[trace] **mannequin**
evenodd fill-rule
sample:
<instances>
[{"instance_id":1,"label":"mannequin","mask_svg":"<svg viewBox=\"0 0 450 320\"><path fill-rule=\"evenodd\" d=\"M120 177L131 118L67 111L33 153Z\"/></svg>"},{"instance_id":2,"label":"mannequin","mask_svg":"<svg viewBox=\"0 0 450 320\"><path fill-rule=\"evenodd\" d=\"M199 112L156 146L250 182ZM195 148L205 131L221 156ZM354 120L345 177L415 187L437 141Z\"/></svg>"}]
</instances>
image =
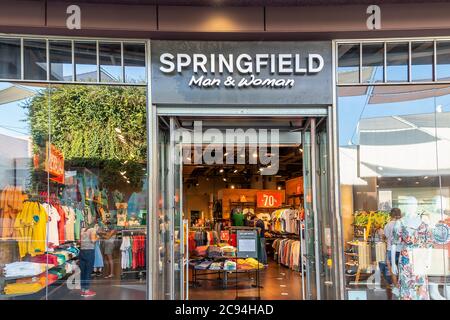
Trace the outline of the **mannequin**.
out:
<instances>
[{"instance_id":1,"label":"mannequin","mask_svg":"<svg viewBox=\"0 0 450 320\"><path fill-rule=\"evenodd\" d=\"M432 225L436 225L438 223L444 223L448 224L448 217L445 213L447 208L449 208L448 202L448 198L444 197L445 196L435 195L432 200L433 207L435 208L434 214L432 216ZM439 284L430 282L429 285L430 297L434 300L450 300L450 285L445 285L444 287L445 293L445 297L440 294L439 288ZM444 244L442 250L448 250L450 244Z\"/></svg>"},{"instance_id":2,"label":"mannequin","mask_svg":"<svg viewBox=\"0 0 450 320\"><path fill-rule=\"evenodd\" d=\"M398 276L399 280L399 298L403 300L430 300L428 282L428 278L423 275L417 275L413 274L413 265L411 260L413 249L418 248L426 248L431 247L431 234L428 225L421 220L417 213L418 205L416 197L407 197L403 200L407 203L403 207L404 217L399 220L395 226L394 231L394 242L392 246L391 256L392 266L392 272ZM395 253L398 245L402 245L399 261L395 261Z\"/></svg>"}]
</instances>

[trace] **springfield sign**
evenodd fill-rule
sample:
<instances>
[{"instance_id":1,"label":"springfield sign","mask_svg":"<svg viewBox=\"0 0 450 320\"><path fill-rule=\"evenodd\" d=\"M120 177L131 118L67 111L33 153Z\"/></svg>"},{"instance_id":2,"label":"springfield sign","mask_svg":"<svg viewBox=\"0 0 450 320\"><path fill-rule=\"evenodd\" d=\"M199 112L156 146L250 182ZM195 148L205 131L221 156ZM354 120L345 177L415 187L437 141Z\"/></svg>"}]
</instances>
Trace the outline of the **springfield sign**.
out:
<instances>
[{"instance_id":1,"label":"springfield sign","mask_svg":"<svg viewBox=\"0 0 450 320\"><path fill-rule=\"evenodd\" d=\"M311 105L328 104L332 103L331 54L331 42L223 42L153 41L152 46L152 99L154 103L171 104L235 104L239 103L258 104L301 104Z\"/></svg>"},{"instance_id":2,"label":"springfield sign","mask_svg":"<svg viewBox=\"0 0 450 320\"><path fill-rule=\"evenodd\" d=\"M174 71L181 73L185 70L190 70L193 74L188 83L189 87L195 86L200 88L217 87L223 86L227 87L250 88L264 87L277 88L292 88L295 84L295 79L291 77L281 78L260 78L261 71L266 68L271 75L277 74L290 75L298 74L302 75L319 73L324 67L324 59L320 54L310 53L305 59L298 54L263 54L259 53L252 56L245 53L236 56L232 54L212 54L208 56L204 54L196 53L191 55L186 53L179 53L175 56L171 53L164 53L160 55L160 71L164 73L173 73ZM239 77L227 76L226 80L222 82L221 78L215 77L216 74L224 75L224 72L233 75L238 73Z\"/></svg>"}]
</instances>

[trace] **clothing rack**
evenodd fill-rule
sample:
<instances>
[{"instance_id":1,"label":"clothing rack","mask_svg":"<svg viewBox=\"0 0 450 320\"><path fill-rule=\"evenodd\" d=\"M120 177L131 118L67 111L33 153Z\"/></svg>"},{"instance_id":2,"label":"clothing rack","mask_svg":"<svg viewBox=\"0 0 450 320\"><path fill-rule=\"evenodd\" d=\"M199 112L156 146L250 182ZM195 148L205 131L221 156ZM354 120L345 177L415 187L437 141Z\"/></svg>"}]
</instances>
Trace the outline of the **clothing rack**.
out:
<instances>
[{"instance_id":1,"label":"clothing rack","mask_svg":"<svg viewBox=\"0 0 450 320\"><path fill-rule=\"evenodd\" d=\"M147 232L146 228L133 228L129 229L126 229L118 230L118 235L119 233L118 239L123 239L124 236L145 235L146 237L147 233ZM142 268L141 268L125 270L122 269L121 276L122 280L127 274L138 274L138 278L142 280L145 276L146 272L146 267ZM147 242L147 237L146 240Z\"/></svg>"}]
</instances>

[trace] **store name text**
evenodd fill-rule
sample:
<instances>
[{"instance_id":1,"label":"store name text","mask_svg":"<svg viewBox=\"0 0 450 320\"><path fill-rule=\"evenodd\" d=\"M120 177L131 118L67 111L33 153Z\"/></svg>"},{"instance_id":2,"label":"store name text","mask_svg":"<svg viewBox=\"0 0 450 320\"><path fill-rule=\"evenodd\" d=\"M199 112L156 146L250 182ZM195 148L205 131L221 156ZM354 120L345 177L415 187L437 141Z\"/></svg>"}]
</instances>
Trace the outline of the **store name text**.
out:
<instances>
[{"instance_id":1,"label":"store name text","mask_svg":"<svg viewBox=\"0 0 450 320\"><path fill-rule=\"evenodd\" d=\"M163 53L160 57L160 71L167 74L176 72L181 74L183 71L190 70L194 73L191 77L188 83L189 87L206 88L215 88L223 86L227 88L292 88L295 84L295 79L291 77L278 77L281 75L289 75L293 76L302 75L310 75L319 73L324 68L324 58L319 54L311 53L304 57L299 54L255 54L253 58L250 54L240 54L236 56L232 54L212 54L208 55L202 54L192 54L180 53L176 55L169 53ZM258 77L262 70L266 70L270 74L277 75L277 77ZM223 75L225 71L230 75L225 78L212 76L211 78L207 74L217 75L215 74ZM241 77L234 77L235 72ZM200 71L204 74L199 75Z\"/></svg>"}]
</instances>

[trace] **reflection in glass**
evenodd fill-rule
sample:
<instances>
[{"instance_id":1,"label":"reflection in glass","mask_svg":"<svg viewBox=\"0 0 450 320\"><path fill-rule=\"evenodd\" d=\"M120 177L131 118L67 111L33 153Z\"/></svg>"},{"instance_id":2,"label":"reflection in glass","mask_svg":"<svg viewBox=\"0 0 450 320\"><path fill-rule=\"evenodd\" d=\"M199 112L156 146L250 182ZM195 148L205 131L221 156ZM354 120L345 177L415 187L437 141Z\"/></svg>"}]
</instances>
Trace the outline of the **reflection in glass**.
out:
<instances>
[{"instance_id":1,"label":"reflection in glass","mask_svg":"<svg viewBox=\"0 0 450 320\"><path fill-rule=\"evenodd\" d=\"M376 82L382 82L384 77L384 43L372 43L370 44L362 44L362 82L367 82L371 83Z\"/></svg>"},{"instance_id":2,"label":"reflection in glass","mask_svg":"<svg viewBox=\"0 0 450 320\"><path fill-rule=\"evenodd\" d=\"M386 43L386 55L387 73L386 77L388 82L395 82L408 81L409 50L409 43Z\"/></svg>"},{"instance_id":3,"label":"reflection in glass","mask_svg":"<svg viewBox=\"0 0 450 320\"><path fill-rule=\"evenodd\" d=\"M97 55L96 42L74 41L74 48L75 52L74 55L75 59L76 81L81 82L97 82Z\"/></svg>"},{"instance_id":4,"label":"reflection in glass","mask_svg":"<svg viewBox=\"0 0 450 320\"><path fill-rule=\"evenodd\" d=\"M60 81L73 81L72 51L72 45L70 41L49 40L50 62L50 79Z\"/></svg>"},{"instance_id":5,"label":"reflection in glass","mask_svg":"<svg viewBox=\"0 0 450 320\"><path fill-rule=\"evenodd\" d=\"M354 286L356 274L379 277L381 287L386 289L384 297L370 290L366 292L368 299L397 299L389 288L391 284L399 287L398 298L418 300L439 299L443 288L436 291L438 284L435 280L448 274L448 246L441 242L450 240L442 231L450 225L449 197L450 191L449 177L450 173L450 121L445 114L449 111L449 87L419 86L392 86L388 87L353 87L339 88L338 96L341 209L343 220L344 239L346 244L346 266L347 284L350 289ZM399 273L393 277L386 262L392 256L388 250L398 250L400 257L409 257L395 262ZM399 208L404 215L390 232L385 227L391 218L388 212L393 208ZM424 251L428 254L427 259L422 255ZM370 248L376 249L370 254ZM384 239L391 239L386 244Z\"/></svg>"},{"instance_id":6,"label":"reflection in glass","mask_svg":"<svg viewBox=\"0 0 450 320\"><path fill-rule=\"evenodd\" d=\"M412 81L433 81L433 62L434 46L433 42L429 41L430 42L412 42L411 47L411 75Z\"/></svg>"},{"instance_id":7,"label":"reflection in glass","mask_svg":"<svg viewBox=\"0 0 450 320\"><path fill-rule=\"evenodd\" d=\"M450 78L450 41L440 41L436 43L436 79L439 80L449 80Z\"/></svg>"},{"instance_id":8,"label":"reflection in glass","mask_svg":"<svg viewBox=\"0 0 450 320\"><path fill-rule=\"evenodd\" d=\"M343 44L338 46L338 83L359 83L359 75L360 53L360 44Z\"/></svg>"},{"instance_id":9,"label":"reflection in glass","mask_svg":"<svg viewBox=\"0 0 450 320\"><path fill-rule=\"evenodd\" d=\"M27 80L47 80L47 65L46 40L28 40L24 39L24 78Z\"/></svg>"},{"instance_id":10,"label":"reflection in glass","mask_svg":"<svg viewBox=\"0 0 450 320\"><path fill-rule=\"evenodd\" d=\"M100 73L100 82L119 82L123 81L123 77L121 57L121 43L102 43L102 41L99 45Z\"/></svg>"},{"instance_id":11,"label":"reflection in glass","mask_svg":"<svg viewBox=\"0 0 450 320\"><path fill-rule=\"evenodd\" d=\"M146 81L145 58L145 44L136 44L124 43L123 47L124 53L125 83L143 83Z\"/></svg>"},{"instance_id":12,"label":"reflection in glass","mask_svg":"<svg viewBox=\"0 0 450 320\"><path fill-rule=\"evenodd\" d=\"M0 38L0 79L21 79L20 55L20 39L10 39Z\"/></svg>"}]
</instances>

